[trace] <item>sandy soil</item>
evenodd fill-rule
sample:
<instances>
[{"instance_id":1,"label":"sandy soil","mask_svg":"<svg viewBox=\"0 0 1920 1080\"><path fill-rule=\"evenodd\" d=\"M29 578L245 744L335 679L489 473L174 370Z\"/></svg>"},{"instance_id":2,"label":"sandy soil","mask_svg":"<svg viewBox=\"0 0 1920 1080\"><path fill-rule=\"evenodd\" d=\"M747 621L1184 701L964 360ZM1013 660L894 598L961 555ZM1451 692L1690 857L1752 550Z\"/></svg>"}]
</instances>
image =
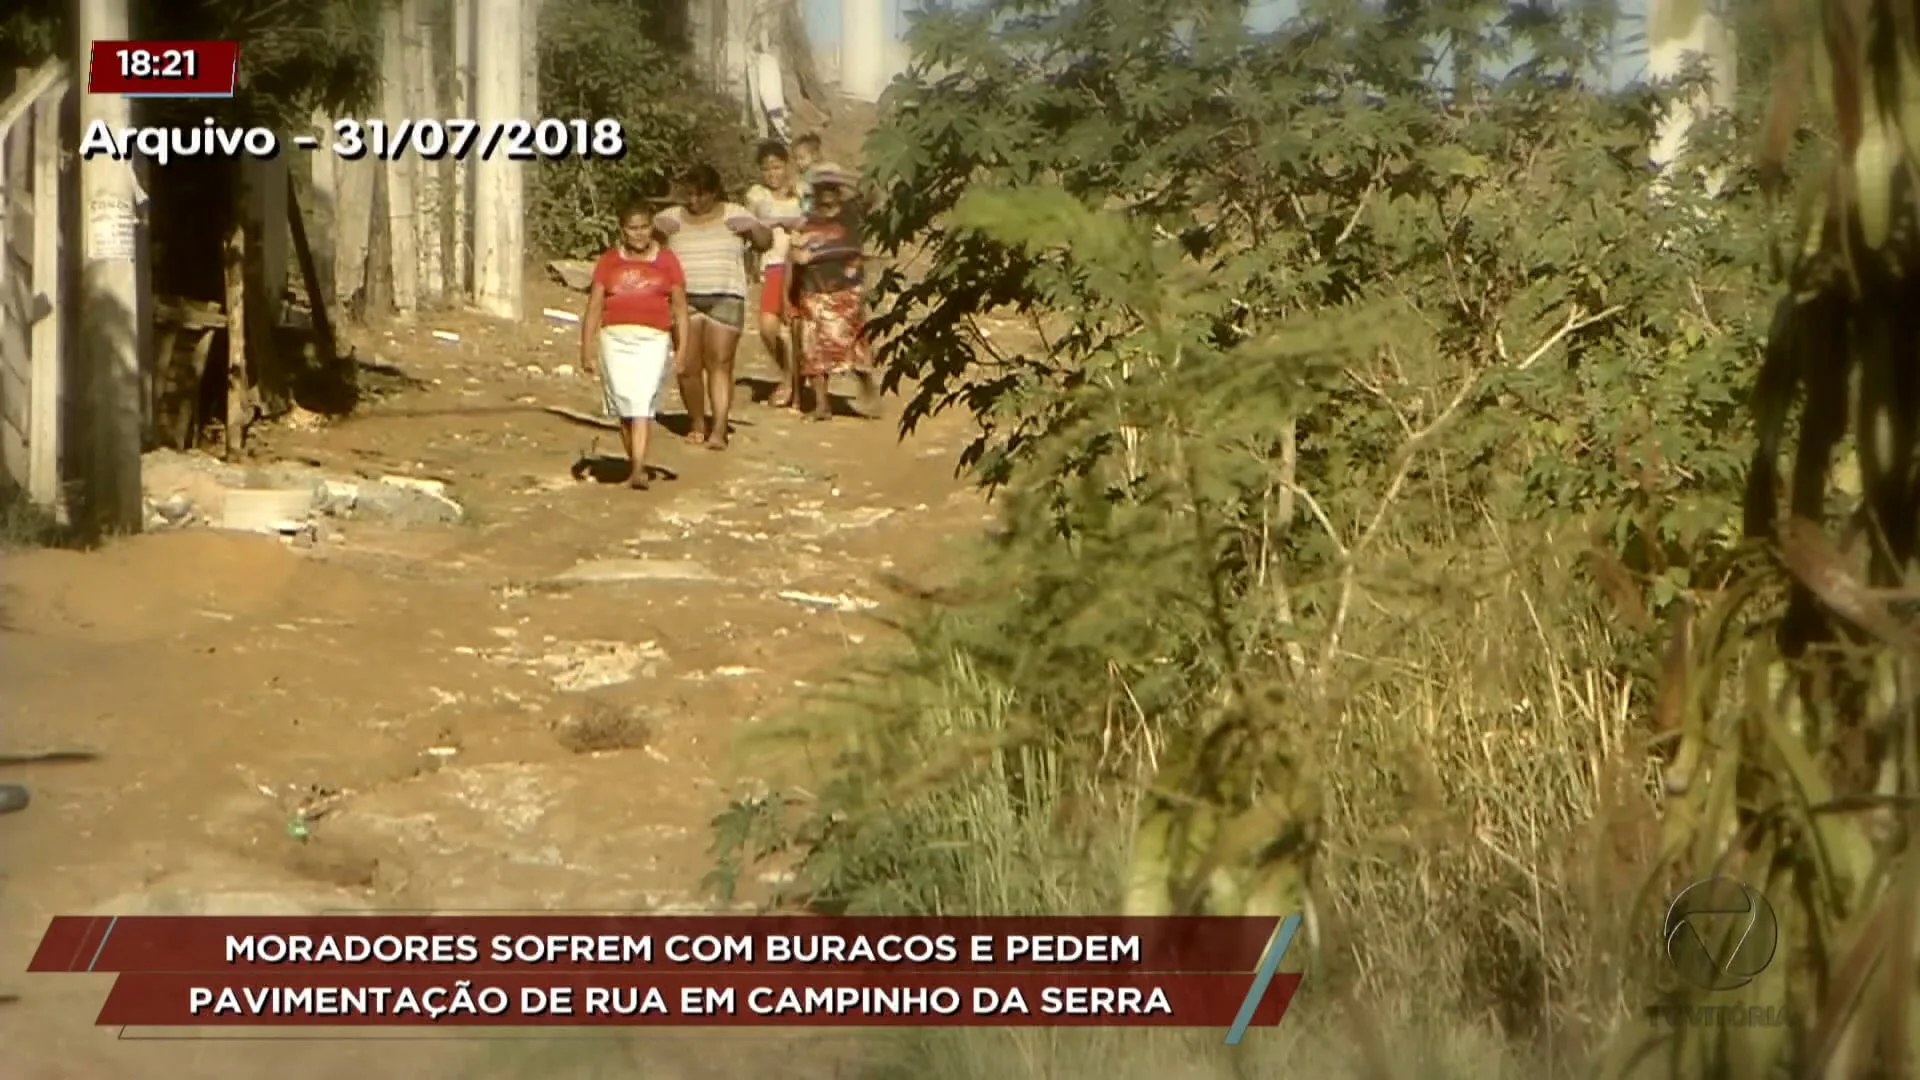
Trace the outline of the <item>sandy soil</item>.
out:
<instances>
[{"instance_id":1,"label":"sandy soil","mask_svg":"<svg viewBox=\"0 0 1920 1080\"><path fill-rule=\"evenodd\" d=\"M280 538L189 527L150 533L89 554L37 550L0 559L0 727L9 750L80 745L103 751L100 763L21 770L36 802L0 823L0 970L20 971L54 913L291 912L336 908L703 910L709 820L735 794L770 778L734 744L851 654L883 644L887 633L857 601L885 599L873 573L933 574L955 541L978 534L985 505L951 475L964 430L942 423L902 444L890 422L809 424L761 405L742 404L733 449L716 454L665 438L654 458L678 476L643 494L572 478L570 468L587 450L618 450L614 436L542 413L543 403L592 410L598 395L586 379L553 371L573 360L575 328L533 318L518 327L447 315L357 341L380 397L343 422L262 433L260 464L295 461L347 479L391 474L439 479L467 511L463 523L406 526L346 519L304 548ZM110 977L10 975L0 985L23 996L0 1011L7 1076L20 1078L358 1077L856 1075L858 1054L836 1039L793 1054L790 1035L717 1039L693 1031L608 1040L318 1042L133 1040L92 1025ZM581 752L581 726L612 729L623 749ZM540 291L528 308L580 306L557 287ZM771 371L755 342L742 347L744 376ZM839 611L778 595L784 591L849 599ZM326 808L298 840L288 818Z\"/></svg>"}]
</instances>

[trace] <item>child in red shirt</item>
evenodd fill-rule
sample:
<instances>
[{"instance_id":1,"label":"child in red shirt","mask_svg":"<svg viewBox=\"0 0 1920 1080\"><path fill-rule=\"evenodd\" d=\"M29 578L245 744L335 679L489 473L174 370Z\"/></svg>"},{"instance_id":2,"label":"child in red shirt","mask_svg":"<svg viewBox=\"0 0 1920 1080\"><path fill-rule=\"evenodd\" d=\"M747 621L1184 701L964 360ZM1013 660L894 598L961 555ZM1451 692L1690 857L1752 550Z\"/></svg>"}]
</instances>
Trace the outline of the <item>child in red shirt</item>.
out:
<instances>
[{"instance_id":1,"label":"child in red shirt","mask_svg":"<svg viewBox=\"0 0 1920 1080\"><path fill-rule=\"evenodd\" d=\"M670 366L676 366L676 346L684 350L689 328L685 276L677 257L657 241L651 206L637 202L627 205L620 214L620 241L600 258L596 264L582 330L581 365L585 372L601 376L605 412L621 421L622 441L630 462L629 485L639 490L648 487L648 474L644 463L658 395Z\"/></svg>"}]
</instances>

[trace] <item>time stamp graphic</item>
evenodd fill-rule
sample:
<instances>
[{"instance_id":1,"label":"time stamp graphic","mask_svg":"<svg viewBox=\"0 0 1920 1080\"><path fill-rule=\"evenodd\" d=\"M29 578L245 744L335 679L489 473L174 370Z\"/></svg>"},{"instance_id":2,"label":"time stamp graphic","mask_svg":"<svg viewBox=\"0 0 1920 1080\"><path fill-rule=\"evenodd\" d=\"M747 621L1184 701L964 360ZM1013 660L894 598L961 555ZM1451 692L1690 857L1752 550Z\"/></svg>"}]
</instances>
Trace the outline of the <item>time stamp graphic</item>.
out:
<instances>
[{"instance_id":1,"label":"time stamp graphic","mask_svg":"<svg viewBox=\"0 0 1920 1080\"><path fill-rule=\"evenodd\" d=\"M624 126L616 119L340 118L326 136L303 134L284 139L272 129L223 127L210 117L201 124L114 129L98 121L82 132L81 157L109 156L118 160L140 155L161 164L178 157L275 157L287 146L311 152L326 151L345 161L398 161L410 156L423 161L462 160L527 161L580 159L616 161L627 154ZM175 42L102 41L91 44L88 92L146 99L230 98L237 92L240 48L237 42Z\"/></svg>"},{"instance_id":2,"label":"time stamp graphic","mask_svg":"<svg viewBox=\"0 0 1920 1080\"><path fill-rule=\"evenodd\" d=\"M562 121L557 119L484 121L469 119L402 119L392 122L346 118L335 121L330 145L311 135L296 137L290 141L301 149L316 150L327 144L333 153L344 160L397 160L409 154L424 160L465 160L470 157L516 161L557 160L569 158L616 160L625 154L624 130L619 121L611 119Z\"/></svg>"}]
</instances>

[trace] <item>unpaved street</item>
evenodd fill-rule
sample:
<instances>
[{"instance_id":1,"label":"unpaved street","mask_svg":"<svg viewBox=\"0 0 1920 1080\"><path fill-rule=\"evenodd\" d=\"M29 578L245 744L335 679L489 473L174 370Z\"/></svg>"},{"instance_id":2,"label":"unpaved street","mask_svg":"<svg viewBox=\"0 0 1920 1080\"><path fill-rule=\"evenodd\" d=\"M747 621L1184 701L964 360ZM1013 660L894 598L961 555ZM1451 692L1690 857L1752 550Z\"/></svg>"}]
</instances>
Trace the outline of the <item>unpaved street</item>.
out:
<instances>
[{"instance_id":1,"label":"unpaved street","mask_svg":"<svg viewBox=\"0 0 1920 1080\"><path fill-rule=\"evenodd\" d=\"M985 505L951 476L963 430L946 424L899 444L892 423L809 424L764 406L741 405L734 449L721 455L662 437L653 459L678 475L643 494L572 477L570 468L592 444L617 453L617 437L540 412L539 403L592 409L598 394L586 380L553 370L574 360L576 328L547 322L507 328L455 316L367 336L358 351L371 364L362 382L384 392L343 423L265 432L260 466L305 469L352 485L387 476L437 481L461 509L455 524L354 512L320 517L318 532L289 539L184 524L91 552L10 552L0 563L0 726L9 750L73 744L103 751L102 763L21 770L35 792L31 809L0 820L0 969L18 974L53 913L290 912L332 908L698 910L712 815L763 777L729 748L853 654L885 643L887 631L863 611L884 598L875 571L922 576L980 530ZM0 987L24 998L0 1010L0 1051L19 1080L140 1077L632 1076L853 1075L841 1042L793 1058L781 1038L715 1041L696 1032L571 1043L184 1041L124 1041L91 1026L109 977L7 975ZM148 495L205 502L219 495L206 463L156 458ZM528 310L579 305L560 289L536 290ZM768 372L756 343L742 346L742 374Z\"/></svg>"}]
</instances>

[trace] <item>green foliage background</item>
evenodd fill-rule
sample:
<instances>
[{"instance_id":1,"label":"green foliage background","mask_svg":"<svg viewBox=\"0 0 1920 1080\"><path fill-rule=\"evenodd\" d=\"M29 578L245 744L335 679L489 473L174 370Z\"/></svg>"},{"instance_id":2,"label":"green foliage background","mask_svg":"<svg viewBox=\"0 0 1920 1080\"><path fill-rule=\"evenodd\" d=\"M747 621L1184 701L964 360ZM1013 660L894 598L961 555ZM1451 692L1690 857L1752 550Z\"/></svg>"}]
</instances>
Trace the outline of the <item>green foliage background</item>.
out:
<instances>
[{"instance_id":1,"label":"green foliage background","mask_svg":"<svg viewBox=\"0 0 1920 1080\"><path fill-rule=\"evenodd\" d=\"M620 119L625 127L629 155L618 163L571 161L543 163L531 178L529 245L548 256L589 257L603 251L616 231L617 204L629 197L664 196L673 178L695 162L710 161L732 182L743 178L750 161L750 139L736 108L706 89L696 77L683 36L684 16L674 5L656 0L585 0L581 3L543 5L540 30L542 108L552 116Z\"/></svg>"},{"instance_id":2,"label":"green foliage background","mask_svg":"<svg viewBox=\"0 0 1920 1080\"><path fill-rule=\"evenodd\" d=\"M873 291L890 379L910 389L905 424L962 409L980 431L963 464L1000 499L1001 529L908 631L909 647L859 673L797 728L841 750L824 784L743 801L717 822L722 890L761 858L797 867L787 899L862 912L1114 910L1157 874L1177 908L1229 911L1312 902L1327 927L1310 994L1358 995L1383 1019L1488 1032L1522 1060L1451 1062L1446 1069L1533 1075L1582 1053L1664 993L1656 952L1660 742L1653 724L1662 625L1713 587L1736 547L1750 442L1745 409L1775 294L1765 268L1786 222L1742 165L1758 102L1696 136L1692 160L1659 184L1643 149L1674 89L1606 90L1609 8L1312 0L1277 34L1249 33L1244 5L1173 0L1002 1L916 20L913 71L891 89L865 153L875 239L897 265ZM1037 1053L1030 1041L990 1062L973 1050L941 1067L986 1076ZM1796 170L1823 144L1811 128L1796 141ZM1147 1067L1117 1051L1106 1068Z\"/></svg>"},{"instance_id":3,"label":"green foliage background","mask_svg":"<svg viewBox=\"0 0 1920 1080\"><path fill-rule=\"evenodd\" d=\"M685 37L686 18L682 6L660 0L583 0L579 3L542 5L540 29L540 97L547 115L619 119L625 125L629 154L620 162L553 161L538 167L529 190L530 247L546 256L586 256L603 250L613 232L616 203L631 195L665 194L670 178L697 161L711 161L732 181L743 181L751 164L750 138L736 109L707 89L694 71ZM314 110L364 114L378 97L381 0L330 0L320 4L291 5L264 0L218 3L133 4L134 36L178 40L241 40L245 47L241 91L231 102L145 102L152 123L197 122L211 111L225 123L305 128ZM53 56L74 56L73 5L62 0L24 0L0 15L0 67L34 67ZM449 8L438 6L438 19L450 19Z\"/></svg>"}]
</instances>

